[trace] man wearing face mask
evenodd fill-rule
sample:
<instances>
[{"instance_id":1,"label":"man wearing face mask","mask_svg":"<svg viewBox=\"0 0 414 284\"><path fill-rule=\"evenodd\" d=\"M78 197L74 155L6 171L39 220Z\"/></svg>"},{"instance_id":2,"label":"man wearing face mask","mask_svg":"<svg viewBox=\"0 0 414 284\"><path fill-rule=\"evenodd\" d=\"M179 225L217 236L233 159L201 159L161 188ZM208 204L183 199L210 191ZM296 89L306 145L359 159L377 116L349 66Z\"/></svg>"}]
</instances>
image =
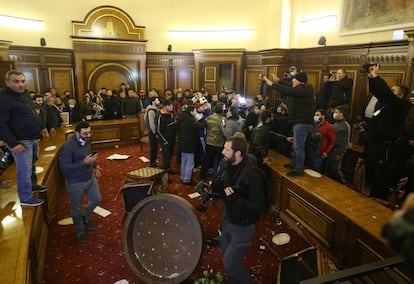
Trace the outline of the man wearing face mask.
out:
<instances>
[{"instance_id":1,"label":"man wearing face mask","mask_svg":"<svg viewBox=\"0 0 414 284\"><path fill-rule=\"evenodd\" d=\"M347 150L349 145L351 129L349 124L345 119L346 112L345 108L341 107L336 107L334 110L333 119L335 120L334 129L336 137L336 142L335 147L332 152L328 155L327 162L327 174L333 179L343 184L347 183L346 182L341 171L341 163L344 155Z\"/></svg>"},{"instance_id":2,"label":"man wearing face mask","mask_svg":"<svg viewBox=\"0 0 414 284\"><path fill-rule=\"evenodd\" d=\"M311 168L315 170L320 172L324 172L323 167L324 162L328 156L332 151L335 147L336 143L336 136L335 131L333 125L329 123L326 119L326 111L323 109L319 109L315 111L314 122L317 128L317 130L321 135L321 140L320 149L317 150L316 156L309 158L308 162Z\"/></svg>"},{"instance_id":3,"label":"man wearing face mask","mask_svg":"<svg viewBox=\"0 0 414 284\"><path fill-rule=\"evenodd\" d=\"M62 145L59 155L59 159L60 168L65 176L66 184L66 188L69 194L71 202L71 214L75 227L77 243L84 247L87 243L85 229L92 231L96 229L96 225L92 222L90 218L93 211L101 202L101 197L98 183L96 178L101 176L100 168L96 163L97 157L97 153L91 153L91 128L87 122L82 121L77 124L75 128L75 134ZM88 196L89 201L85 208L84 212L82 212L82 203L84 194Z\"/></svg>"}]
</instances>

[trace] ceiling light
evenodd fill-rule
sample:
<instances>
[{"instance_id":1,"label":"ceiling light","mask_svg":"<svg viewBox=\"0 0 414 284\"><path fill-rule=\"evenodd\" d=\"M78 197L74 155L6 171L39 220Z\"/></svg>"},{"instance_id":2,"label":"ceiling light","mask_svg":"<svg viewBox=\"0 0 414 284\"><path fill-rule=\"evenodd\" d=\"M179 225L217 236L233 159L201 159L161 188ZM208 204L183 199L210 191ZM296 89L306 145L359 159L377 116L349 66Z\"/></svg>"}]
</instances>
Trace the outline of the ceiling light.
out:
<instances>
[{"instance_id":1,"label":"ceiling light","mask_svg":"<svg viewBox=\"0 0 414 284\"><path fill-rule=\"evenodd\" d=\"M12 16L0 15L0 27L5 27L17 29L34 30L44 30L44 22L40 20L36 20L23 18L13 17Z\"/></svg>"}]
</instances>

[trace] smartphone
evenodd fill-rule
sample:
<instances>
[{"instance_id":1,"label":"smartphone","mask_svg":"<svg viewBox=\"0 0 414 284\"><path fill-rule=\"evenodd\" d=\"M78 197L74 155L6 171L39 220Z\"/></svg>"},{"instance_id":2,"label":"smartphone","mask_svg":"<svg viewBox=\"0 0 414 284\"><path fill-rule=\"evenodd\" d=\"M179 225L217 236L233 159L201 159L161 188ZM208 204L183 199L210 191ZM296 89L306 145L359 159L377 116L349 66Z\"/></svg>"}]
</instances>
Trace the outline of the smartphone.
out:
<instances>
[{"instance_id":1,"label":"smartphone","mask_svg":"<svg viewBox=\"0 0 414 284\"><path fill-rule=\"evenodd\" d=\"M95 151L91 153L91 156L93 156L97 154L99 152Z\"/></svg>"}]
</instances>

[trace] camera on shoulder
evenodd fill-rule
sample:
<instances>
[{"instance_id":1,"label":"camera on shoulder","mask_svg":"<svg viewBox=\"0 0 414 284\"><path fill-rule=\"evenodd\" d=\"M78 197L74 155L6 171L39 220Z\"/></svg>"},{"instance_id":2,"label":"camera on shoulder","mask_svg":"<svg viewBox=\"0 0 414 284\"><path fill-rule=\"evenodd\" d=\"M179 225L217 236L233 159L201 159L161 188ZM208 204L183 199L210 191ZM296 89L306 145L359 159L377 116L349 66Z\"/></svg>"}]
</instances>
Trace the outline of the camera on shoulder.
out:
<instances>
[{"instance_id":1,"label":"camera on shoulder","mask_svg":"<svg viewBox=\"0 0 414 284\"><path fill-rule=\"evenodd\" d=\"M213 192L213 188L212 188L211 184L205 183L202 179L195 187L196 193L197 191L200 195L200 199L203 204L207 203L209 200L213 200L214 201L221 196L220 195L220 194Z\"/></svg>"},{"instance_id":2,"label":"camera on shoulder","mask_svg":"<svg viewBox=\"0 0 414 284\"><path fill-rule=\"evenodd\" d=\"M363 65L362 66L362 71L367 72L365 73L370 73L370 68L374 66L380 67L380 64L376 63L367 63Z\"/></svg>"}]
</instances>

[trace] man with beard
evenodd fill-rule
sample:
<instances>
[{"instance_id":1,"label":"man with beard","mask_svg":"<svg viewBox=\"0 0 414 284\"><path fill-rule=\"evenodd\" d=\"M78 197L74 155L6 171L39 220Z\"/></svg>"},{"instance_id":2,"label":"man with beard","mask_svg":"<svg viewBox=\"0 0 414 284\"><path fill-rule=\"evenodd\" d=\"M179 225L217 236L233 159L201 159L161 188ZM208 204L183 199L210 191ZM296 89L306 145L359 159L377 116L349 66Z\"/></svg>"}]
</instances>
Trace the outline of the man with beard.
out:
<instances>
[{"instance_id":1,"label":"man with beard","mask_svg":"<svg viewBox=\"0 0 414 284\"><path fill-rule=\"evenodd\" d=\"M221 251L224 268L227 274L228 283L235 283L240 284L252 282L250 274L242 265L242 261L246 255L256 231L256 226L260 215L268 210L268 202L266 177L248 157L247 150L247 141L242 135L236 135L228 138L225 143L222 153L224 158L220 165L218 172L218 177L214 181L212 185L214 192L219 193L223 200L223 215L221 245Z\"/></svg>"},{"instance_id":2,"label":"man with beard","mask_svg":"<svg viewBox=\"0 0 414 284\"><path fill-rule=\"evenodd\" d=\"M101 197L98 183L96 178L101 176L100 168L96 163L97 157L97 153L91 153L91 144L90 139L92 134L91 129L88 123L83 121L77 124L75 128L75 134L63 144L60 150L59 157L60 168L64 174L66 181L66 188L70 196L71 204L71 213L75 228L77 241L79 245L84 246L87 244L85 232L85 228L91 231L96 230L96 225L90 219L92 213L101 201ZM88 195L89 201L82 214L82 203L84 194Z\"/></svg>"},{"instance_id":3,"label":"man with beard","mask_svg":"<svg viewBox=\"0 0 414 284\"><path fill-rule=\"evenodd\" d=\"M39 148L37 140L40 134L44 137L48 136L47 132L41 130L41 121L35 110L32 98L25 89L25 75L21 72L15 70L11 70L6 73L5 82L7 85L0 90L0 98L2 102L0 105L0 138L5 141L12 154L16 165L17 177L17 188L21 206L38 206L44 203L44 200L33 197L33 192L46 192L47 186L37 184L37 179L35 170L38 157Z\"/></svg>"}]
</instances>

